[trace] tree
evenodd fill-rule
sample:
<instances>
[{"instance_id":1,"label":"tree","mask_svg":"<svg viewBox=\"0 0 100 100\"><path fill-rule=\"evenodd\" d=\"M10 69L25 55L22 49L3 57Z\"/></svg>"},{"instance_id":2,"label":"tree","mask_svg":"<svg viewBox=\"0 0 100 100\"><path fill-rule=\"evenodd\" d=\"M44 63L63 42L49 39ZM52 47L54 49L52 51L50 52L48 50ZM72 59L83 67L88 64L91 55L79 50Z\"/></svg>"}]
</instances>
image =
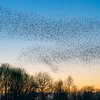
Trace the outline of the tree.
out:
<instances>
[{"instance_id":1,"label":"tree","mask_svg":"<svg viewBox=\"0 0 100 100\"><path fill-rule=\"evenodd\" d=\"M23 91L24 83L24 78L23 78L26 73L23 69L17 68L12 68L11 71L10 86L10 89L11 97L15 99L19 99L23 96L23 92L25 91Z\"/></svg>"},{"instance_id":2,"label":"tree","mask_svg":"<svg viewBox=\"0 0 100 100\"><path fill-rule=\"evenodd\" d=\"M4 90L5 95L5 99L9 98L8 97L7 95L9 91L9 89L10 85L9 87L10 81L9 82L10 78L10 71L11 67L10 69L11 66L9 64L5 63L6 64L2 64L0 67L0 80L1 84L0 82L1 86L1 94Z\"/></svg>"},{"instance_id":3,"label":"tree","mask_svg":"<svg viewBox=\"0 0 100 100\"><path fill-rule=\"evenodd\" d=\"M78 93L77 89L78 90L76 85L73 85L71 91L71 100L76 100L77 96L77 91Z\"/></svg>"},{"instance_id":4,"label":"tree","mask_svg":"<svg viewBox=\"0 0 100 100\"><path fill-rule=\"evenodd\" d=\"M70 98L71 92L72 90L74 85L73 78L70 76L69 75L65 83L66 87L66 91L68 92Z\"/></svg>"},{"instance_id":5,"label":"tree","mask_svg":"<svg viewBox=\"0 0 100 100\"><path fill-rule=\"evenodd\" d=\"M54 84L54 86L55 87L54 92L55 94L53 100L67 100L67 93L65 92L65 88L62 80L60 80L58 81Z\"/></svg>"},{"instance_id":6,"label":"tree","mask_svg":"<svg viewBox=\"0 0 100 100\"><path fill-rule=\"evenodd\" d=\"M37 87L36 83L35 82L33 77L28 75L23 69L17 68L13 68L12 70L11 77L10 90L13 95L13 96L16 100L17 97L18 99L19 100L19 98L21 98L25 100L26 99L26 100L30 98L33 98L31 97L30 96L31 93L35 93L35 91ZM25 97L27 96L28 98ZM35 99L35 96L34 97Z\"/></svg>"},{"instance_id":7,"label":"tree","mask_svg":"<svg viewBox=\"0 0 100 100\"><path fill-rule=\"evenodd\" d=\"M52 90L52 84L53 80L51 76L47 73L43 72L45 73L39 72L40 73L36 74L35 79L38 86L37 91L38 92L40 93L42 100L44 100L47 92L51 92Z\"/></svg>"},{"instance_id":8,"label":"tree","mask_svg":"<svg viewBox=\"0 0 100 100\"><path fill-rule=\"evenodd\" d=\"M94 92L95 90L93 86L83 86L85 87L81 88L81 92Z\"/></svg>"},{"instance_id":9,"label":"tree","mask_svg":"<svg viewBox=\"0 0 100 100\"><path fill-rule=\"evenodd\" d=\"M34 77L26 74L25 76L24 74L23 81L23 91L24 95L23 93L24 99L25 100L25 98L27 99L26 100L30 99L28 100L34 100L37 95L36 90L38 87L36 83L35 82ZM27 97L25 97L25 96L26 96Z\"/></svg>"},{"instance_id":10,"label":"tree","mask_svg":"<svg viewBox=\"0 0 100 100\"><path fill-rule=\"evenodd\" d=\"M39 72L35 77L37 85L38 85L37 91L40 92L50 92L52 88L52 84L53 80L51 76L47 73L43 72L45 73Z\"/></svg>"},{"instance_id":11,"label":"tree","mask_svg":"<svg viewBox=\"0 0 100 100\"><path fill-rule=\"evenodd\" d=\"M22 99L26 100L31 96L33 96L33 92L35 95L35 91L37 87L37 86L35 82L33 77L28 75L24 70L19 68L11 67L11 65L7 64L2 64L0 67L0 85L1 93L4 94L5 100L22 100ZM25 97L27 96L28 98ZM33 97L32 98L33 100Z\"/></svg>"},{"instance_id":12,"label":"tree","mask_svg":"<svg viewBox=\"0 0 100 100\"><path fill-rule=\"evenodd\" d=\"M60 93L64 92L64 85L62 80L60 80L56 82L54 86L55 87L54 90L55 93Z\"/></svg>"},{"instance_id":13,"label":"tree","mask_svg":"<svg viewBox=\"0 0 100 100\"><path fill-rule=\"evenodd\" d=\"M86 100L93 100L93 94L95 90L93 86L84 86L81 90L81 91L83 95L83 99Z\"/></svg>"}]
</instances>

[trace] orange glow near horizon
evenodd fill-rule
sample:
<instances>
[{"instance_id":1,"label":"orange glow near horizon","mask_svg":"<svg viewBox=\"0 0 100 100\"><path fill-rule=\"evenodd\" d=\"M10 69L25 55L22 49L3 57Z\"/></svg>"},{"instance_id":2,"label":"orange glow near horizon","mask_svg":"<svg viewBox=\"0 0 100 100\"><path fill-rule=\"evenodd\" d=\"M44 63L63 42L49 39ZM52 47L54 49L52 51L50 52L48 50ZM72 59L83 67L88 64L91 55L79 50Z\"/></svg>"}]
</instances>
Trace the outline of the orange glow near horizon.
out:
<instances>
[{"instance_id":1,"label":"orange glow near horizon","mask_svg":"<svg viewBox=\"0 0 100 100\"><path fill-rule=\"evenodd\" d=\"M51 74L50 75L55 79L53 80L60 80L58 79L66 80L69 75L72 76L72 77L74 80L75 85L77 85L79 89L83 87L84 86L94 86L95 88L99 88L100 90L100 80L99 78L100 74L99 70L100 72L99 64L95 65L89 65L69 64L65 66L66 65L62 65L62 67L58 68L58 70L54 72L53 72L51 68L43 64L36 64L32 65L26 64L27 65L23 65L25 66L21 68L25 68L25 69L29 74L34 75L36 73L41 72L39 71L43 72L47 72Z\"/></svg>"}]
</instances>

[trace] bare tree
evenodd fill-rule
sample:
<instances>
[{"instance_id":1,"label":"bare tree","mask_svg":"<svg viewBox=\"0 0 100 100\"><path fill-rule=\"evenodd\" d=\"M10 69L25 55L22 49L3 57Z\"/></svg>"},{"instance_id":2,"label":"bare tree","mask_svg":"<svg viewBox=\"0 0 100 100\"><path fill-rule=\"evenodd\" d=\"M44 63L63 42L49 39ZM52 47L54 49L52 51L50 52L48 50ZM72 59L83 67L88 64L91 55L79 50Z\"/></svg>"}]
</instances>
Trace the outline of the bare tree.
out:
<instances>
[{"instance_id":1,"label":"bare tree","mask_svg":"<svg viewBox=\"0 0 100 100\"><path fill-rule=\"evenodd\" d=\"M39 72L35 77L37 85L38 85L38 90L36 91L41 92L47 92L51 91L52 87L52 84L53 80L51 76L47 73L43 72L45 73Z\"/></svg>"},{"instance_id":2,"label":"bare tree","mask_svg":"<svg viewBox=\"0 0 100 100\"><path fill-rule=\"evenodd\" d=\"M95 90L96 89L92 86L85 86L81 88L81 92L94 92Z\"/></svg>"},{"instance_id":3,"label":"bare tree","mask_svg":"<svg viewBox=\"0 0 100 100\"><path fill-rule=\"evenodd\" d=\"M46 93L48 92L51 92L52 90L52 84L53 80L51 76L47 73L43 72L45 73L39 72L40 73L36 74L35 78L36 80L37 86L38 84L37 92L39 92L41 96L42 100L46 99L45 98L46 95L47 97Z\"/></svg>"},{"instance_id":4,"label":"bare tree","mask_svg":"<svg viewBox=\"0 0 100 100\"><path fill-rule=\"evenodd\" d=\"M54 92L55 94L53 100L67 100L67 94L65 90L64 82L61 80L57 81L54 85L55 89L54 87Z\"/></svg>"},{"instance_id":5,"label":"bare tree","mask_svg":"<svg viewBox=\"0 0 100 100\"><path fill-rule=\"evenodd\" d=\"M65 84L66 84L66 90L68 93L70 98L70 96L71 92L73 88L74 84L73 78L70 76L68 76L68 77Z\"/></svg>"},{"instance_id":6,"label":"bare tree","mask_svg":"<svg viewBox=\"0 0 100 100\"><path fill-rule=\"evenodd\" d=\"M57 81L54 85L54 92L59 93L65 92L64 91L64 85L62 80Z\"/></svg>"}]
</instances>

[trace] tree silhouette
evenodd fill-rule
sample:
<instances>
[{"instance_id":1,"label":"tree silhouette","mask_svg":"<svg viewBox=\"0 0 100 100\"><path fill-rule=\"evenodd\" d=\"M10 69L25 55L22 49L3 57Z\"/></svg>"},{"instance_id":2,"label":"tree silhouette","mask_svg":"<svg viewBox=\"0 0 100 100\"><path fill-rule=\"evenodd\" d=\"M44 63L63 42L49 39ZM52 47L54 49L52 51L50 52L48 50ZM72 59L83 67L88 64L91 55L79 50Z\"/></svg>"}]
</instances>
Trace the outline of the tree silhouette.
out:
<instances>
[{"instance_id":1,"label":"tree silhouette","mask_svg":"<svg viewBox=\"0 0 100 100\"><path fill-rule=\"evenodd\" d=\"M47 92L51 92L52 90L52 84L53 80L51 76L47 73L43 72L45 73L39 72L35 77L37 85L38 85L37 91L41 93L40 95L42 100L44 100L47 95L46 94Z\"/></svg>"},{"instance_id":2,"label":"tree silhouette","mask_svg":"<svg viewBox=\"0 0 100 100\"><path fill-rule=\"evenodd\" d=\"M52 78L48 73L44 72L40 72L35 75L36 76L30 75L24 70L20 68L13 67L10 65L6 63L0 66L0 100L100 100L100 92L99 88L97 91L93 86L86 86L78 90L76 85L74 85L74 82L72 77L70 75L65 82L65 83L61 80L55 81L54 83Z\"/></svg>"},{"instance_id":3,"label":"tree silhouette","mask_svg":"<svg viewBox=\"0 0 100 100\"><path fill-rule=\"evenodd\" d=\"M56 82L54 86L55 87L54 92L55 92L54 99L55 100L67 100L67 92L66 94L64 84L62 80L60 80Z\"/></svg>"},{"instance_id":4,"label":"tree silhouette","mask_svg":"<svg viewBox=\"0 0 100 100\"><path fill-rule=\"evenodd\" d=\"M9 87L10 81L9 82L10 78L10 65L6 63L7 64L2 64L0 68L0 74L1 88L2 93L4 90L5 95L5 99L9 98L8 97L7 92L8 94L9 90L10 85Z\"/></svg>"},{"instance_id":5,"label":"tree silhouette","mask_svg":"<svg viewBox=\"0 0 100 100\"><path fill-rule=\"evenodd\" d=\"M24 97L27 95L28 95L27 98L33 91L35 94L35 91L37 87L37 86L34 81L33 78L34 77L29 76L24 70L19 68L14 68L13 66L13 68L8 64L2 64L0 68L0 81L1 83L0 82L1 89L0 87L2 95L4 93L5 95L4 96L5 100L9 99L12 100L21 100L19 99L24 98L24 100L26 99Z\"/></svg>"},{"instance_id":6,"label":"tree silhouette","mask_svg":"<svg viewBox=\"0 0 100 100\"><path fill-rule=\"evenodd\" d=\"M56 82L55 85L55 90L53 90L57 93L61 93L64 92L64 85L62 80L60 80Z\"/></svg>"},{"instance_id":7,"label":"tree silhouette","mask_svg":"<svg viewBox=\"0 0 100 100\"><path fill-rule=\"evenodd\" d=\"M66 88L67 93L68 91L69 97L70 97L74 84L74 82L72 81L74 81L72 77L70 76L69 75L66 81L65 80Z\"/></svg>"}]
</instances>

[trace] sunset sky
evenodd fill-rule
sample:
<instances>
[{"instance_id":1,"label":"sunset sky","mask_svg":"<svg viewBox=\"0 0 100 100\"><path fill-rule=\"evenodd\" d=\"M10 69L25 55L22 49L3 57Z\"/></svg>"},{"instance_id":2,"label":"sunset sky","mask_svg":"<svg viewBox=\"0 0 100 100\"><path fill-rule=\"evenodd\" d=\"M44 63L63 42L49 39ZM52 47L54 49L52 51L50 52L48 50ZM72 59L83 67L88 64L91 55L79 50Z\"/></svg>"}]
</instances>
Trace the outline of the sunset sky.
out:
<instances>
[{"instance_id":1,"label":"sunset sky","mask_svg":"<svg viewBox=\"0 0 100 100\"><path fill-rule=\"evenodd\" d=\"M9 63L14 66L17 66L23 68L28 72L31 74L33 74L40 71L44 71L49 72L52 76L53 74L54 79L65 79L70 75L72 76L79 88L86 85L92 85L96 87L96 88L100 88L100 53L100 0L0 0L0 63Z\"/></svg>"}]
</instances>

